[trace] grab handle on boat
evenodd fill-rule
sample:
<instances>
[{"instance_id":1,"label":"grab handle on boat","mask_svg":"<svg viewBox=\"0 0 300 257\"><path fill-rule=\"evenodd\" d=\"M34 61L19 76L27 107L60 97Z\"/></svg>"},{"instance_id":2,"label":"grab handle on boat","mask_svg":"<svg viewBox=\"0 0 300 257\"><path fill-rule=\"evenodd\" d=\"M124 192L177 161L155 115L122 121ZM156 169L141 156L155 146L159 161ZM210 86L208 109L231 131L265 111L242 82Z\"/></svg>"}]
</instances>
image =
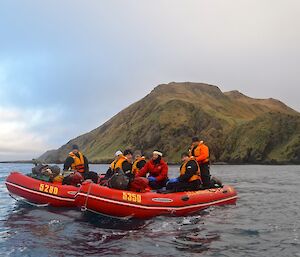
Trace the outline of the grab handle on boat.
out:
<instances>
[{"instance_id":1,"label":"grab handle on boat","mask_svg":"<svg viewBox=\"0 0 300 257\"><path fill-rule=\"evenodd\" d=\"M91 187L93 183L90 183L88 191L86 197L84 206L81 207L81 211L83 212L87 211L87 207L88 199L90 193Z\"/></svg>"},{"instance_id":2,"label":"grab handle on boat","mask_svg":"<svg viewBox=\"0 0 300 257\"><path fill-rule=\"evenodd\" d=\"M181 200L184 201L188 201L190 199L188 195L183 195L185 196L182 196Z\"/></svg>"}]
</instances>

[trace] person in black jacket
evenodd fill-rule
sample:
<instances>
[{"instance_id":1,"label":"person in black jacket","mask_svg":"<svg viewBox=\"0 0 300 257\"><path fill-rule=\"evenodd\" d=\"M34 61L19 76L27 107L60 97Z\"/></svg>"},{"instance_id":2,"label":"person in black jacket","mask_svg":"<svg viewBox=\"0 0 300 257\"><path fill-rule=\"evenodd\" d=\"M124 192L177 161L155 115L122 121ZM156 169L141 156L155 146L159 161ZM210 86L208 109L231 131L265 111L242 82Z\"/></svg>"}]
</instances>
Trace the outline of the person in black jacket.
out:
<instances>
[{"instance_id":1,"label":"person in black jacket","mask_svg":"<svg viewBox=\"0 0 300 257\"><path fill-rule=\"evenodd\" d=\"M95 183L99 182L98 181L98 176L97 172L89 171L89 164L88 160L79 150L79 149L78 145L72 145L72 150L69 154L64 163L63 171L68 171L76 171L80 173L84 179L90 179Z\"/></svg>"},{"instance_id":2,"label":"person in black jacket","mask_svg":"<svg viewBox=\"0 0 300 257\"><path fill-rule=\"evenodd\" d=\"M89 164L88 160L79 150L79 149L78 145L74 145L72 146L72 150L69 154L64 163L63 170L66 171L71 170L75 170L81 173L87 173L89 170Z\"/></svg>"},{"instance_id":3,"label":"person in black jacket","mask_svg":"<svg viewBox=\"0 0 300 257\"><path fill-rule=\"evenodd\" d=\"M126 149L123 154L124 154L125 160L122 161L121 165L121 169L130 180L132 180L134 178L134 174L132 172L132 162L133 154L131 150L130 149Z\"/></svg>"},{"instance_id":4,"label":"person in black jacket","mask_svg":"<svg viewBox=\"0 0 300 257\"><path fill-rule=\"evenodd\" d=\"M182 156L182 164L180 168L180 176L176 178L170 179L167 184L166 189L169 190L177 192L186 191L195 191L200 189L201 182L200 169L198 164L195 158L193 157L189 157L189 153L182 153L181 158Z\"/></svg>"}]
</instances>

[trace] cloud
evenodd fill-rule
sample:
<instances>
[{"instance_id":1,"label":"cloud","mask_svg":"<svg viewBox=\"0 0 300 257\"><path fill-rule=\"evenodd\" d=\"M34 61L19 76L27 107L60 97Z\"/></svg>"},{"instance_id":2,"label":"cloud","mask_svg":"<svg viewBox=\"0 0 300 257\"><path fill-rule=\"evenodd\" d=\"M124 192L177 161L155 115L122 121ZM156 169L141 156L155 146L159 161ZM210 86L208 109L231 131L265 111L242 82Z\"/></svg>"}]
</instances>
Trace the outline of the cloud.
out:
<instances>
[{"instance_id":1,"label":"cloud","mask_svg":"<svg viewBox=\"0 0 300 257\"><path fill-rule=\"evenodd\" d=\"M29 110L0 107L0 157L0 161L12 159L16 161L16 157L20 159L30 159L39 155L45 151L51 146L55 146L51 142L52 139L56 137L54 133L59 133L58 128L53 126L54 119L53 114L58 112L57 111L48 109L40 110Z\"/></svg>"},{"instance_id":2,"label":"cloud","mask_svg":"<svg viewBox=\"0 0 300 257\"><path fill-rule=\"evenodd\" d=\"M231 0L149 1L89 1L89 5L82 1L29 1L2 1L0 11L0 108L18 113L27 113L28 117L15 119L19 127L14 132L24 138L35 138L38 149L57 147L74 137L98 126L125 107L146 95L157 84L173 81L187 81L204 82L219 85L223 91L235 89L257 98L270 97L277 98L300 111L298 98L300 78L298 72L300 57L300 30L299 1L248 0L242 1ZM9 146L12 150L17 148L17 143Z\"/></svg>"}]
</instances>

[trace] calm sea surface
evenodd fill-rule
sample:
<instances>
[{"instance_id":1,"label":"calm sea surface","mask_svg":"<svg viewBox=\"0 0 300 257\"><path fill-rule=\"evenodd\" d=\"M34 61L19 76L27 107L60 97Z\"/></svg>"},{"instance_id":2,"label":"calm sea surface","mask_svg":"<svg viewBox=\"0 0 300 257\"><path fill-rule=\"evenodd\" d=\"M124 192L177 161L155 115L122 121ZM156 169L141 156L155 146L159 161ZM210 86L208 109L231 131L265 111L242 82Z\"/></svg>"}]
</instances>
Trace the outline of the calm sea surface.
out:
<instances>
[{"instance_id":1,"label":"calm sea surface","mask_svg":"<svg viewBox=\"0 0 300 257\"><path fill-rule=\"evenodd\" d=\"M87 213L83 213L75 209L58 209L47 207L39 208L17 203L9 196L4 183L6 177L11 170L17 170L27 173L31 170L32 164L0 164L0 256L142 256L189 256L288 256L300 256L300 166L211 166L212 174L222 179L224 183L232 185L237 189L239 198L236 206L212 207L195 215L187 217L159 217L144 221L138 220L123 221ZM107 165L92 165L92 170L99 171L106 171ZM178 167L170 166L171 177L177 175Z\"/></svg>"}]
</instances>

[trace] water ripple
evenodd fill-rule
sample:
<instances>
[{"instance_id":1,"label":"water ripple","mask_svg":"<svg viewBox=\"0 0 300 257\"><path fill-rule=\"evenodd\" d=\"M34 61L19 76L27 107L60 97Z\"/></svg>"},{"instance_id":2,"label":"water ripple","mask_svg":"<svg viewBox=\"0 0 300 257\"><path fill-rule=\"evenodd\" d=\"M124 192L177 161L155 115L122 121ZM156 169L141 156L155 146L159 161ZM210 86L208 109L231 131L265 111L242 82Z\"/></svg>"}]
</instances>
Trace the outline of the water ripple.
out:
<instances>
[{"instance_id":1,"label":"water ripple","mask_svg":"<svg viewBox=\"0 0 300 257\"><path fill-rule=\"evenodd\" d=\"M31 164L0 164L0 256L139 256L143 257L158 256L178 256L182 257L201 256L289 256L300 256L299 251L300 247L299 236L300 205L299 200L300 187L299 182L300 166L213 166L212 171L215 175L223 179L224 183L234 185L238 191L239 199L236 206L211 207L194 215L186 217L157 217L150 220L121 220L109 218L89 213L82 213L76 209L36 208L23 204L17 203L9 197L4 182L6 177L11 170L20 170L25 173L31 169ZM93 165L93 170L105 170L107 166ZM170 167L171 176L175 176L178 167Z\"/></svg>"}]
</instances>

